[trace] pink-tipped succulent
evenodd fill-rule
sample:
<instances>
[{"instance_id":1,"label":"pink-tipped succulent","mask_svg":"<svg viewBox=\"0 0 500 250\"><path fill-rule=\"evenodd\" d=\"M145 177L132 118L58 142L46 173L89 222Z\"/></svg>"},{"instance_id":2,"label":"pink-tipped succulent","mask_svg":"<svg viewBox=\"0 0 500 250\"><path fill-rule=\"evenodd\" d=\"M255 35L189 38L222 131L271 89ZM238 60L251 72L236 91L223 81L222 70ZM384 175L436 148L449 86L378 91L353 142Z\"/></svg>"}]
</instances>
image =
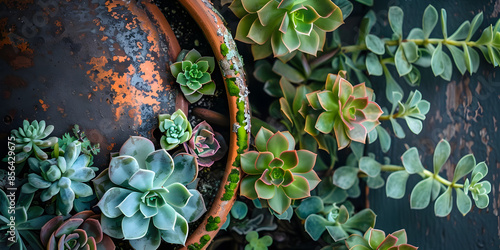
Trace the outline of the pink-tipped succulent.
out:
<instances>
[{"instance_id":1,"label":"pink-tipped succulent","mask_svg":"<svg viewBox=\"0 0 500 250\"><path fill-rule=\"evenodd\" d=\"M337 75L329 74L327 78L324 90L317 91L307 94L307 98L310 106L315 110L319 111L319 115L315 114L303 114L306 118L306 122L305 131L314 136L319 134L319 132L326 134L330 133L334 131L339 149L345 148L352 141L364 143L366 139L367 134L379 124L378 118L382 115L383 112L377 103L373 102L373 90L367 87L363 83L353 86L343 76L346 72L341 72Z\"/></svg>"},{"instance_id":2,"label":"pink-tipped succulent","mask_svg":"<svg viewBox=\"0 0 500 250\"><path fill-rule=\"evenodd\" d=\"M99 220L100 216L91 211L87 210L76 214L65 221L63 216L59 216L55 217L46 223L41 229L40 239L42 243L47 250L60 249L111 249L116 249L112 239L103 233Z\"/></svg>"},{"instance_id":3,"label":"pink-tipped succulent","mask_svg":"<svg viewBox=\"0 0 500 250\"><path fill-rule=\"evenodd\" d=\"M379 230L371 228L369 228L365 233L363 237L359 235L353 234L346 240L346 244L349 250L373 250L377 249L400 250L414 250L419 249L414 246L407 243L407 235L404 229L394 232L386 236L384 231Z\"/></svg>"},{"instance_id":4,"label":"pink-tipped succulent","mask_svg":"<svg viewBox=\"0 0 500 250\"><path fill-rule=\"evenodd\" d=\"M214 162L220 159L224 156L227 151L227 146L221 134L214 131L210 125L205 121L203 121L196 126L193 130L191 139L186 143L184 143L185 149L191 154L195 155L198 161L200 168L206 167L210 167Z\"/></svg>"},{"instance_id":5,"label":"pink-tipped succulent","mask_svg":"<svg viewBox=\"0 0 500 250\"><path fill-rule=\"evenodd\" d=\"M290 205L292 200L305 198L310 196L310 191L314 189L320 181L316 173L313 169L316 159L316 154L306 150L294 150L295 146L295 141L292 135L288 131L274 133L262 127L257 134L255 140L255 146L258 151L250 151L242 154L240 159L242 170L248 175L241 181L240 191L241 195L251 199L255 199L259 198L268 201L269 207L277 213L281 214L287 210Z\"/></svg>"},{"instance_id":6,"label":"pink-tipped succulent","mask_svg":"<svg viewBox=\"0 0 500 250\"><path fill-rule=\"evenodd\" d=\"M264 58L272 54L276 57L286 60L291 58L298 50L312 55L316 55L317 51L321 51L325 42L326 33L334 30L343 23L342 13L339 7L330 0L316 0L312 1L300 0L234 0L229 8L241 19L238 25L235 39L252 45L252 52L255 60Z\"/></svg>"}]
</instances>

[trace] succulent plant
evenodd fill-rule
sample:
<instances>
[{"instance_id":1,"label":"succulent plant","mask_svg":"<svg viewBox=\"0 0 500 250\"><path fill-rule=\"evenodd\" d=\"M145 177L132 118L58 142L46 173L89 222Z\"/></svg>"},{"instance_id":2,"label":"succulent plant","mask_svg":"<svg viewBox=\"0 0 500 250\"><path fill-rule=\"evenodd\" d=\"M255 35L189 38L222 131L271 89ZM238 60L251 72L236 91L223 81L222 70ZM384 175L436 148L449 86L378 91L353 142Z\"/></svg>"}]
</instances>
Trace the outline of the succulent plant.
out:
<instances>
[{"instance_id":1,"label":"succulent plant","mask_svg":"<svg viewBox=\"0 0 500 250\"><path fill-rule=\"evenodd\" d=\"M242 154L240 160L242 170L248 175L241 181L240 194L253 200L258 198L266 200L272 210L279 214L285 212L291 204L291 200L300 199L310 196L310 191L316 187L320 180L313 168L316 160L316 154L306 150L294 150L295 146L295 141L292 135L288 131L273 133L269 129L261 128L255 138L255 146L258 151L250 151Z\"/></svg>"},{"instance_id":2,"label":"succulent plant","mask_svg":"<svg viewBox=\"0 0 500 250\"><path fill-rule=\"evenodd\" d=\"M81 142L75 141L68 145L64 156L43 161L33 158L28 159L31 172L28 176L28 182L22 186L22 193L33 193L39 190L42 190L40 197L43 202L50 200L52 197L56 197L56 205L58 213L66 216L72 209L75 198L92 196L93 192L92 188L88 185L84 183L89 181L96 176L93 169L89 167L90 159L89 155L81 154Z\"/></svg>"},{"instance_id":3,"label":"succulent plant","mask_svg":"<svg viewBox=\"0 0 500 250\"><path fill-rule=\"evenodd\" d=\"M196 126L193 130L191 139L186 143L184 144L186 151L193 155L197 157L198 164L201 168L205 167L209 167L216 161L220 159L224 156L227 151L227 146L224 139L220 133L214 132L211 126L205 121L203 121Z\"/></svg>"},{"instance_id":4,"label":"succulent plant","mask_svg":"<svg viewBox=\"0 0 500 250\"><path fill-rule=\"evenodd\" d=\"M170 66L171 72L176 79L177 83L179 83L182 92L188 101L191 103L197 102L203 95L213 95L216 87L211 78L211 75L215 68L215 62L213 57L202 57L200 53L197 50L193 49L188 52L187 50L183 50L179 55L176 62Z\"/></svg>"},{"instance_id":5,"label":"succulent plant","mask_svg":"<svg viewBox=\"0 0 500 250\"><path fill-rule=\"evenodd\" d=\"M23 120L23 126L17 129L11 130L11 135L15 137L16 146L15 147L15 151L18 152L15 159L16 163L21 163L28 159L30 155L34 152L36 157L41 160L45 160L48 159L48 155L41 149L44 149L50 147L56 144L58 140L57 137L52 137L46 138L51 134L54 129L53 125L46 126L45 120L39 122L35 120L30 124L27 120Z\"/></svg>"},{"instance_id":6,"label":"succulent plant","mask_svg":"<svg viewBox=\"0 0 500 250\"><path fill-rule=\"evenodd\" d=\"M53 215L44 215L44 208L37 206L31 206L31 204L34 194L29 194L21 193L17 196L14 192L9 191L7 195L4 191L0 189L0 249L44 249L39 239L37 230L40 230L45 223L54 217ZM16 199L16 204L10 203Z\"/></svg>"},{"instance_id":7,"label":"succulent plant","mask_svg":"<svg viewBox=\"0 0 500 250\"><path fill-rule=\"evenodd\" d=\"M107 235L103 234L99 220L100 215L96 215L93 211L87 210L76 214L69 219L65 220L63 216L57 216L48 221L41 229L40 238L43 245L47 250L78 249L115 249L115 246L112 240Z\"/></svg>"},{"instance_id":8,"label":"succulent plant","mask_svg":"<svg viewBox=\"0 0 500 250\"><path fill-rule=\"evenodd\" d=\"M269 246L271 246L273 242L273 240L271 236L267 235L260 238L259 237L258 232L254 231L252 231L247 234L245 238L248 242L249 243L245 246L245 250L267 250Z\"/></svg>"},{"instance_id":9,"label":"succulent plant","mask_svg":"<svg viewBox=\"0 0 500 250\"><path fill-rule=\"evenodd\" d=\"M325 90L317 91L307 94L307 99L312 109L319 111L319 115L312 113L303 114L306 118L305 131L316 137L319 132L327 134L334 131L339 149L345 148L353 141L364 143L368 133L381 123L377 120L383 113L379 105L372 101L374 91L366 87L364 83L359 84L353 87L343 76L344 72L339 72L339 75L329 74L325 86Z\"/></svg>"},{"instance_id":10,"label":"succulent plant","mask_svg":"<svg viewBox=\"0 0 500 250\"><path fill-rule=\"evenodd\" d=\"M170 150L176 147L180 144L185 142L191 138L192 134L192 127L183 111L179 109L180 110L175 111L172 115L168 114L159 114L159 127L161 132L164 133L160 140L161 147L166 150Z\"/></svg>"},{"instance_id":11,"label":"succulent plant","mask_svg":"<svg viewBox=\"0 0 500 250\"><path fill-rule=\"evenodd\" d=\"M406 250L415 250L418 248L407 243L407 238L406 231L403 229L392 233L386 236L384 231L371 228L367 230L363 238L359 235L352 235L347 239L345 243L349 250L368 250L382 249L399 250L397 249Z\"/></svg>"},{"instance_id":12,"label":"succulent plant","mask_svg":"<svg viewBox=\"0 0 500 250\"><path fill-rule=\"evenodd\" d=\"M488 195L491 191L491 183L487 180L479 182L481 180L488 174L488 167L483 161L475 166L471 176L472 179L470 183L468 178L464 184L464 191L466 196L470 191L477 207L483 209L487 207L489 203L489 197Z\"/></svg>"},{"instance_id":13,"label":"succulent plant","mask_svg":"<svg viewBox=\"0 0 500 250\"><path fill-rule=\"evenodd\" d=\"M286 60L292 57L297 50L309 54L314 55L324 47L326 32L334 30L343 23L343 18L341 9L330 0L304 1L306 0L264 0L260 1L248 0L234 0L229 8L241 19L238 25L235 38L238 40L252 45L252 52L255 60L264 58L272 54L276 57Z\"/></svg>"},{"instance_id":14,"label":"succulent plant","mask_svg":"<svg viewBox=\"0 0 500 250\"><path fill-rule=\"evenodd\" d=\"M121 148L118 156L112 158L109 168L103 171L94 181L96 192L100 200L97 206L102 210L101 221L103 232L114 238L127 239L135 249L157 249L162 239L172 244L184 244L188 233L188 223L197 220L206 210L202 196L197 190L189 189L184 186L194 181L197 176L198 168L195 157L184 153L178 154L173 158L163 149L155 151L153 143L144 137L133 136L128 139Z\"/></svg>"}]
</instances>

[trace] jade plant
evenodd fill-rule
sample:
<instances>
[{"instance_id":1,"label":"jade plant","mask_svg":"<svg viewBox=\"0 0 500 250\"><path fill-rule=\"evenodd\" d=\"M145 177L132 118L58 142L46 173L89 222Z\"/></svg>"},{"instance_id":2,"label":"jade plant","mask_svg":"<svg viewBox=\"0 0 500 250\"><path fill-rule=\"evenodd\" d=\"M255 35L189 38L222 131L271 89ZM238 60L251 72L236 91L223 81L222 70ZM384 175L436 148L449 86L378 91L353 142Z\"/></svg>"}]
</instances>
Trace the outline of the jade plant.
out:
<instances>
[{"instance_id":1,"label":"jade plant","mask_svg":"<svg viewBox=\"0 0 500 250\"><path fill-rule=\"evenodd\" d=\"M186 188L186 185L194 181L197 177L198 169L196 158L191 155L183 153L177 154L172 158L166 150L162 149L156 151L152 142L144 137L132 136L122 146L119 153L112 158L108 169L104 170L94 181L95 188L100 200L97 206L102 210L101 221L102 231L110 236L115 238L128 240L135 249L155 249L159 247L162 239L167 242L175 244L184 244L189 230L188 223L195 221L206 211L203 199L198 190Z\"/></svg>"},{"instance_id":2,"label":"jade plant","mask_svg":"<svg viewBox=\"0 0 500 250\"><path fill-rule=\"evenodd\" d=\"M353 235L349 237L346 241L346 245L349 250L375 250L379 249L402 250L415 250L418 248L407 243L407 237L406 232L404 229L396 231L386 236L384 231L376 229L371 228L367 230L363 237L359 235Z\"/></svg>"},{"instance_id":3,"label":"jade plant","mask_svg":"<svg viewBox=\"0 0 500 250\"><path fill-rule=\"evenodd\" d=\"M179 55L176 62L169 66L172 74L180 85L180 88L185 97L190 103L194 103L201 99L202 95L214 95L216 87L211 78L211 75L215 68L215 62L213 57L202 57L200 53L197 50L193 49L189 51L183 50Z\"/></svg>"},{"instance_id":4,"label":"jade plant","mask_svg":"<svg viewBox=\"0 0 500 250\"><path fill-rule=\"evenodd\" d=\"M159 129L163 134L160 140L161 147L166 150L170 150L187 141L191 138L192 134L192 127L183 111L179 109L172 114L159 114Z\"/></svg>"},{"instance_id":5,"label":"jade plant","mask_svg":"<svg viewBox=\"0 0 500 250\"><path fill-rule=\"evenodd\" d=\"M28 161L30 168L30 174L28 174L28 182L22 186L22 192L30 194L40 190L40 198L42 202L50 201L54 196L56 204L57 214L67 215L73 209L73 205L75 198L92 196L93 192L92 188L86 183L96 176L94 170L89 166L90 162L90 156L81 153L81 143L76 141L69 144L64 155L47 160L41 161L35 158L29 158Z\"/></svg>"},{"instance_id":6,"label":"jade plant","mask_svg":"<svg viewBox=\"0 0 500 250\"><path fill-rule=\"evenodd\" d=\"M46 222L52 219L55 215L44 214L44 208L32 204L34 194L29 194L21 193L17 196L15 192L9 191L7 195L4 191L0 189L0 246L4 249L43 249L43 246L40 241L38 235L39 231Z\"/></svg>"},{"instance_id":7,"label":"jade plant","mask_svg":"<svg viewBox=\"0 0 500 250\"><path fill-rule=\"evenodd\" d=\"M342 10L330 0L309 1L299 0L284 0L280 1L270 0L257 1L247 0L234 0L230 6L233 13L241 19L238 25L235 38L238 40L252 45L252 53L255 60L261 59L267 57L272 54L276 57L286 60L292 57L298 51L314 55L323 49L326 37L326 32L334 30L343 23Z\"/></svg>"},{"instance_id":8,"label":"jade plant","mask_svg":"<svg viewBox=\"0 0 500 250\"><path fill-rule=\"evenodd\" d=\"M366 87L364 83L353 86L345 79L344 72L340 72L339 75L330 74L327 78L324 90L317 91L307 94L307 100L312 109L320 112L310 112L303 114L305 118L305 126L304 130L314 136L320 133L328 134L334 131L339 150L345 148L353 141L364 143L369 132L373 130L379 123L378 118L382 115L382 111L378 104L373 101L373 90Z\"/></svg>"},{"instance_id":9,"label":"jade plant","mask_svg":"<svg viewBox=\"0 0 500 250\"><path fill-rule=\"evenodd\" d=\"M266 200L270 208L278 214L284 213L290 206L292 200L301 199L310 196L310 191L316 187L320 180L314 170L312 169L316 160L316 154L306 150L295 150L295 140L289 132L280 132L274 133L262 127L257 134L255 140L255 146L257 151L250 151L242 154L240 160L242 170L248 175L241 180L240 194L250 199L261 199Z\"/></svg>"},{"instance_id":10,"label":"jade plant","mask_svg":"<svg viewBox=\"0 0 500 250\"><path fill-rule=\"evenodd\" d=\"M53 218L44 225L41 229L40 239L44 247L49 250L66 249L104 249L108 250L115 249L115 245L109 236L103 234L99 219L100 216L91 211L82 211L65 220L63 216L58 216Z\"/></svg>"},{"instance_id":11,"label":"jade plant","mask_svg":"<svg viewBox=\"0 0 500 250\"><path fill-rule=\"evenodd\" d=\"M49 125L47 126L44 120L39 122L35 120L30 123L26 120L23 121L23 126L17 129L11 130L11 135L15 137L15 144L16 142L15 150L17 153L15 157L15 160L18 164L25 161L34 153L35 157L41 160L47 160L49 155L41 149L48 148L54 146L58 141L57 137L52 137L46 138L54 131L54 125Z\"/></svg>"},{"instance_id":12,"label":"jade plant","mask_svg":"<svg viewBox=\"0 0 500 250\"><path fill-rule=\"evenodd\" d=\"M215 132L209 124L205 121L204 121L195 126L192 132L192 136L188 142L184 143L185 148L187 152L191 154L196 156L198 164L201 168L205 167L209 167L216 161L220 160L224 156L227 151L227 146L224 139L220 133Z\"/></svg>"}]
</instances>

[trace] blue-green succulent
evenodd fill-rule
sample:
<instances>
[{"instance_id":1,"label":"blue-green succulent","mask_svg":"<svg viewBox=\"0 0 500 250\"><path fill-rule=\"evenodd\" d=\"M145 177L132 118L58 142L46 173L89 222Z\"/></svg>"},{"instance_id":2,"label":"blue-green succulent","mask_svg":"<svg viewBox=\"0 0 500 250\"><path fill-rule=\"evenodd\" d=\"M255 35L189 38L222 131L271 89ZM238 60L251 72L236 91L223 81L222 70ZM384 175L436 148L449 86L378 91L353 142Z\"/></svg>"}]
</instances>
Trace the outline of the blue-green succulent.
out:
<instances>
[{"instance_id":1,"label":"blue-green succulent","mask_svg":"<svg viewBox=\"0 0 500 250\"><path fill-rule=\"evenodd\" d=\"M94 181L97 195L101 199L97 205L102 210L101 223L103 232L112 237L129 240L130 244L136 249L155 249L159 247L162 239L167 242L175 244L184 244L186 240L188 231L188 224L198 219L206 210L203 198L197 190L186 188L186 185L194 181L197 176L198 165L194 156L183 153L177 154L172 158L165 149L155 150L153 143L144 137L133 136L128 139L122 147L118 156L113 157L108 168L101 173Z\"/></svg>"},{"instance_id":2,"label":"blue-green succulent","mask_svg":"<svg viewBox=\"0 0 500 250\"><path fill-rule=\"evenodd\" d=\"M45 120L39 122L35 120L30 124L27 120L23 120L23 126L17 129L11 130L11 135L15 137L15 150L17 153L15 159L16 163L21 163L28 159L34 151L36 157L41 160L45 160L48 159L48 155L42 149L50 147L56 144L58 141L57 137L52 137L46 138L51 134L54 129L53 125L46 126Z\"/></svg>"},{"instance_id":3,"label":"blue-green succulent","mask_svg":"<svg viewBox=\"0 0 500 250\"><path fill-rule=\"evenodd\" d=\"M163 134L160 140L161 147L166 150L170 150L187 141L191 138L192 134L192 127L183 111L179 109L172 114L159 114L159 126L160 130Z\"/></svg>"},{"instance_id":4,"label":"blue-green succulent","mask_svg":"<svg viewBox=\"0 0 500 250\"><path fill-rule=\"evenodd\" d=\"M90 156L81 153L81 142L75 141L68 145L64 156L42 161L32 157L28 159L31 174L28 174L28 182L22 186L22 192L29 194L41 190L40 199L45 202L55 197L57 213L67 215L73 209L73 205L75 198L92 196L93 192L92 188L85 183L95 177L95 172L90 166Z\"/></svg>"}]
</instances>

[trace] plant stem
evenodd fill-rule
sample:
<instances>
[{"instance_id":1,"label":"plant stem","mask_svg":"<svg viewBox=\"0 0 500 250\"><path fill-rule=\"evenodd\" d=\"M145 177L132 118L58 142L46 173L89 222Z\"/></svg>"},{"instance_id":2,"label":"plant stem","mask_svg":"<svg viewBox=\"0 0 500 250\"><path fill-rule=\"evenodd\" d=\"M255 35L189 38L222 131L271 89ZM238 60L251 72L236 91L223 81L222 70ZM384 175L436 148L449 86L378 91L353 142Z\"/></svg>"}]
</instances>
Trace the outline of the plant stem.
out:
<instances>
[{"instance_id":1,"label":"plant stem","mask_svg":"<svg viewBox=\"0 0 500 250\"><path fill-rule=\"evenodd\" d=\"M424 178L426 178L430 177L447 186L451 186L453 188L463 188L463 184L461 184L453 183L445 179L439 175L424 169L424 171L422 175L420 175ZM405 170L405 168L400 166L394 165L382 165L381 171L392 172L403 170Z\"/></svg>"},{"instance_id":2,"label":"plant stem","mask_svg":"<svg viewBox=\"0 0 500 250\"><path fill-rule=\"evenodd\" d=\"M385 41L385 45L390 46L396 46L402 43L407 42L413 42L417 45L437 44L439 43L451 45L456 46L463 46L464 44L470 47L474 47L477 44L473 41L465 42L467 41L460 41L441 39L405 39L403 40L393 40ZM344 53L351 53L357 51L363 50L367 50L368 49L366 45L367 44L361 44L357 45L342 46L341 50Z\"/></svg>"}]
</instances>

